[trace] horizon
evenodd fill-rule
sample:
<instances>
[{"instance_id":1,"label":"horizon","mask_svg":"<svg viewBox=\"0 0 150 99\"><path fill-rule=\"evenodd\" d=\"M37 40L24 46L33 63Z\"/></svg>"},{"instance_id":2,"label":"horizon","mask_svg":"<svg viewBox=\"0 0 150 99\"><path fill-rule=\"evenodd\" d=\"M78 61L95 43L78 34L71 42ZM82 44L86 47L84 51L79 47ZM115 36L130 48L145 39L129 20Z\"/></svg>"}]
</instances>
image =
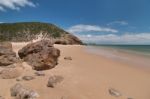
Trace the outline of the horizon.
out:
<instances>
[{"instance_id":1,"label":"horizon","mask_svg":"<svg viewBox=\"0 0 150 99\"><path fill-rule=\"evenodd\" d=\"M42 1L34 0L0 0L0 23L4 23L27 22L39 22L50 23L54 24L75 35L80 38L83 42L87 43L108 44L115 44L138 45L150 45L150 22L149 20L150 14L148 9L150 9L150 1L146 0L125 0L127 1L119 0L110 0L112 1L106 0L75 0L77 1L71 0L66 0L62 1L54 0L46 0Z\"/></svg>"}]
</instances>

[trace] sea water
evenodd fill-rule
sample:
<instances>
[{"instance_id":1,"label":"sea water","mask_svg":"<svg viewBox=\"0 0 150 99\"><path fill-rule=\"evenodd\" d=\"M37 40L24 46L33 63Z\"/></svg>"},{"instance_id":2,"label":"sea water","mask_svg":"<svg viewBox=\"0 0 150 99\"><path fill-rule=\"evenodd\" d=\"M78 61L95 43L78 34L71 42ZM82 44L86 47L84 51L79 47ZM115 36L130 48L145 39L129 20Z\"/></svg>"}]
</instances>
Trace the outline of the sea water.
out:
<instances>
[{"instance_id":1,"label":"sea water","mask_svg":"<svg viewBox=\"0 0 150 99\"><path fill-rule=\"evenodd\" d=\"M105 57L113 59L119 61L117 60L123 61L127 63L131 63L137 66L144 67L149 67L150 69L150 45L88 45L87 47L87 51L95 54L104 56Z\"/></svg>"}]
</instances>

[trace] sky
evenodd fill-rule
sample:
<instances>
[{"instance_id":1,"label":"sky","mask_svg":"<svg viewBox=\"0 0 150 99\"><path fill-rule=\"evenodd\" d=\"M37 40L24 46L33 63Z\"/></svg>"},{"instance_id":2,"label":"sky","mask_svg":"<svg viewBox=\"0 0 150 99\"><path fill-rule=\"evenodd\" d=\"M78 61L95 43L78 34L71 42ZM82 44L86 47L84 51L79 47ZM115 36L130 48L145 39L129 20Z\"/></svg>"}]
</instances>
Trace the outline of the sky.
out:
<instances>
[{"instance_id":1,"label":"sky","mask_svg":"<svg viewBox=\"0 0 150 99\"><path fill-rule=\"evenodd\" d=\"M43 22L52 23L75 35L80 38L83 42L89 43L106 44L150 44L150 0L0 0L0 23L24 22L32 22L30 21L39 22Z\"/></svg>"}]
</instances>

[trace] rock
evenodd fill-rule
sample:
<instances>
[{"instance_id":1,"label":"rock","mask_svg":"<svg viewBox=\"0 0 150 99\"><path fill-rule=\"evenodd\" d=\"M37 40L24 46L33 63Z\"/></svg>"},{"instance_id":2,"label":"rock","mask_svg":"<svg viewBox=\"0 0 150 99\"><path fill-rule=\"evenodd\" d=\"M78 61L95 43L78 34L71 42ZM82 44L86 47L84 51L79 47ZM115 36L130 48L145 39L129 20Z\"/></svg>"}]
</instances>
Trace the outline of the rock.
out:
<instances>
[{"instance_id":1,"label":"rock","mask_svg":"<svg viewBox=\"0 0 150 99\"><path fill-rule=\"evenodd\" d=\"M109 90L109 94L113 96L118 97L122 95L120 92L115 89L111 88Z\"/></svg>"},{"instance_id":2,"label":"rock","mask_svg":"<svg viewBox=\"0 0 150 99\"><path fill-rule=\"evenodd\" d=\"M12 45L11 42L0 42L0 48L3 47L8 49L12 49Z\"/></svg>"},{"instance_id":3,"label":"rock","mask_svg":"<svg viewBox=\"0 0 150 99\"><path fill-rule=\"evenodd\" d=\"M64 57L65 60L72 60L72 57Z\"/></svg>"},{"instance_id":4,"label":"rock","mask_svg":"<svg viewBox=\"0 0 150 99\"><path fill-rule=\"evenodd\" d=\"M71 34L66 34L68 35L64 35L66 36L63 38L67 40L67 44L72 44L70 45L74 44L78 44L82 45L83 44L82 41L75 36Z\"/></svg>"},{"instance_id":5,"label":"rock","mask_svg":"<svg viewBox=\"0 0 150 99\"><path fill-rule=\"evenodd\" d=\"M11 64L16 63L18 60L16 56L16 53L12 51L13 50L8 47L1 45L0 46L0 66L7 66Z\"/></svg>"},{"instance_id":6,"label":"rock","mask_svg":"<svg viewBox=\"0 0 150 99\"><path fill-rule=\"evenodd\" d=\"M17 96L17 95L21 89L22 87L22 85L18 83L16 84L12 87L11 86L10 92L11 90L11 96Z\"/></svg>"},{"instance_id":7,"label":"rock","mask_svg":"<svg viewBox=\"0 0 150 99\"><path fill-rule=\"evenodd\" d=\"M31 76L23 76L22 79L27 81L35 79L35 77Z\"/></svg>"},{"instance_id":8,"label":"rock","mask_svg":"<svg viewBox=\"0 0 150 99\"><path fill-rule=\"evenodd\" d=\"M66 34L62 36L62 37L54 39L54 43L57 44L69 45L73 45L75 44L79 45L77 44L83 45L82 41L80 40L75 36L71 34Z\"/></svg>"},{"instance_id":9,"label":"rock","mask_svg":"<svg viewBox=\"0 0 150 99\"><path fill-rule=\"evenodd\" d=\"M41 71L36 71L35 74L37 76L45 76L45 73Z\"/></svg>"},{"instance_id":10,"label":"rock","mask_svg":"<svg viewBox=\"0 0 150 99\"><path fill-rule=\"evenodd\" d=\"M16 68L5 68L1 71L0 76L1 78L6 79L13 79L19 77L22 73L22 68L18 68L20 67Z\"/></svg>"},{"instance_id":11,"label":"rock","mask_svg":"<svg viewBox=\"0 0 150 99\"><path fill-rule=\"evenodd\" d=\"M61 82L64 78L61 76L57 76L56 75L49 77L49 78L47 86L48 87L54 88L56 84Z\"/></svg>"},{"instance_id":12,"label":"rock","mask_svg":"<svg viewBox=\"0 0 150 99\"><path fill-rule=\"evenodd\" d=\"M16 84L12 87L11 86L10 93L11 91L11 96L17 97L15 98L17 99L35 99L39 97L39 94L33 90L29 89L26 88L21 85L21 84L18 83Z\"/></svg>"},{"instance_id":13,"label":"rock","mask_svg":"<svg viewBox=\"0 0 150 99\"><path fill-rule=\"evenodd\" d=\"M39 71L40 70L45 70L53 68L57 65L58 58L60 55L60 50L57 49L53 47L53 45L50 40L43 40L33 43L31 43L24 47L20 50L19 49L18 55L19 53L20 58L27 62L28 64L32 66L32 68Z\"/></svg>"},{"instance_id":14,"label":"rock","mask_svg":"<svg viewBox=\"0 0 150 99\"><path fill-rule=\"evenodd\" d=\"M54 44L58 44L67 45L67 41L60 39L55 39Z\"/></svg>"}]
</instances>

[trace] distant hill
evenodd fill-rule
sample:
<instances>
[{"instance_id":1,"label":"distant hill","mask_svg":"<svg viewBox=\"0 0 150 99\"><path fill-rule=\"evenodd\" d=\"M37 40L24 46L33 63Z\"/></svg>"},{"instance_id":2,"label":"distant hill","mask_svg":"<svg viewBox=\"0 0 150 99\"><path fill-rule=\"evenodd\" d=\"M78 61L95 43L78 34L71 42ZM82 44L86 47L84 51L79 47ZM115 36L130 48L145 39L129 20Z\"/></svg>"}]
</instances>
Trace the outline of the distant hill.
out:
<instances>
[{"instance_id":1,"label":"distant hill","mask_svg":"<svg viewBox=\"0 0 150 99\"><path fill-rule=\"evenodd\" d=\"M42 35L43 38L47 38L51 39L57 44L82 44L82 41L78 39L78 38L71 34L58 27L53 24L37 22L22 22L18 23L4 23L0 24L0 41L10 41L17 42L30 41L34 39L38 39L36 38L40 35Z\"/></svg>"}]
</instances>

